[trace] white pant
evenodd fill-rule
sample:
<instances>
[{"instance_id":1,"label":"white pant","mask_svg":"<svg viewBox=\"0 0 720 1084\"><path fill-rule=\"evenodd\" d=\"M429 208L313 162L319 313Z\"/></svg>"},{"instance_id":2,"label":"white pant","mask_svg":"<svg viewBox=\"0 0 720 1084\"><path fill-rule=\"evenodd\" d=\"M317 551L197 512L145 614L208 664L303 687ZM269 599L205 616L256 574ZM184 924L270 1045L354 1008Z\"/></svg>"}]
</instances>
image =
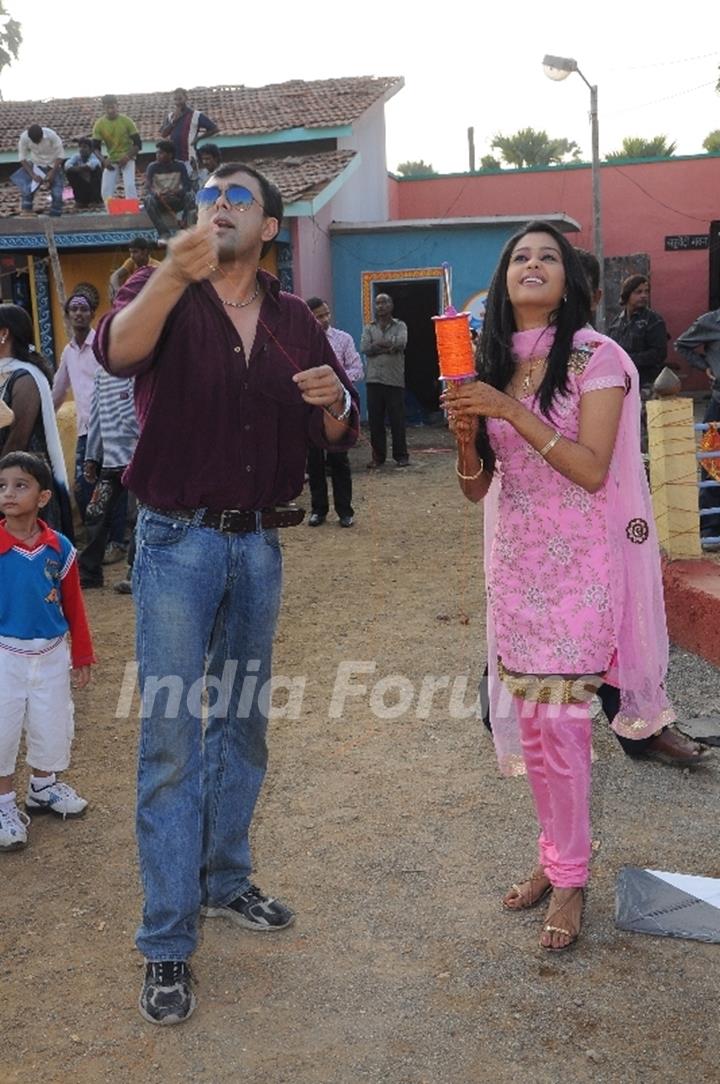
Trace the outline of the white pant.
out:
<instances>
[{"instance_id":1,"label":"white pant","mask_svg":"<svg viewBox=\"0 0 720 1084\"><path fill-rule=\"evenodd\" d=\"M70 683L70 660L67 640L63 639L53 648L41 654L21 654L0 647L0 777L14 774L23 727L25 731L27 764L41 771L62 771L69 766L71 745L74 732L74 714Z\"/></svg>"},{"instance_id":2,"label":"white pant","mask_svg":"<svg viewBox=\"0 0 720 1084\"><path fill-rule=\"evenodd\" d=\"M137 199L137 192L135 180L135 168L136 164L134 159L130 159L122 169L116 164L114 169L103 168L101 183L101 194L104 201L115 194L119 175L122 174L125 198Z\"/></svg>"}]
</instances>

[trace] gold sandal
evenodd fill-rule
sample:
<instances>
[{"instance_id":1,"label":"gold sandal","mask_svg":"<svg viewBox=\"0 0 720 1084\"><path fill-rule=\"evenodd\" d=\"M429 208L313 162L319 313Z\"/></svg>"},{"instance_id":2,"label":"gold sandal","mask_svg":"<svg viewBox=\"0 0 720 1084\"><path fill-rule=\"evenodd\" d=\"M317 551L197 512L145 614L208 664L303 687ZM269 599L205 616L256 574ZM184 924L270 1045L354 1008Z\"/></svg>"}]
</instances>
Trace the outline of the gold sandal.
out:
<instances>
[{"instance_id":1,"label":"gold sandal","mask_svg":"<svg viewBox=\"0 0 720 1084\"><path fill-rule=\"evenodd\" d=\"M543 944L542 939L539 946L544 950L550 952L561 952L569 949L576 944L581 930L582 924L585 896L584 887L575 887L563 903L559 903L553 908L552 898L546 915L547 920L543 927L543 934L557 933L569 938L566 944L557 946ZM568 929L567 926L572 926L571 922L567 921L566 914L569 904L574 900L577 893L581 893L582 903L577 929ZM558 921L566 920L566 926L561 926L554 924L553 920ZM557 892L557 886L552 890Z\"/></svg>"},{"instance_id":2,"label":"gold sandal","mask_svg":"<svg viewBox=\"0 0 720 1084\"><path fill-rule=\"evenodd\" d=\"M509 892L502 900L502 907L508 911L518 911L531 909L539 905L551 890L552 886L543 868L538 866L526 880L518 884L513 883L510 891L515 893L512 897ZM513 906L514 900L520 901Z\"/></svg>"}]
</instances>

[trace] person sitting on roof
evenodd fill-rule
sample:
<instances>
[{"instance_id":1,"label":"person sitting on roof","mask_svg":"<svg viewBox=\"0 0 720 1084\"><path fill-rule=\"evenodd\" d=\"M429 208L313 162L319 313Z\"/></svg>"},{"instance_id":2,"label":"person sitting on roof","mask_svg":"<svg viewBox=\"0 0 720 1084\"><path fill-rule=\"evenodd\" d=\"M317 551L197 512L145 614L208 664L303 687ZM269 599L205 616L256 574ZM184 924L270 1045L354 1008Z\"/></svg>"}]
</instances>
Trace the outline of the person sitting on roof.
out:
<instances>
[{"instance_id":1,"label":"person sitting on roof","mask_svg":"<svg viewBox=\"0 0 720 1084\"><path fill-rule=\"evenodd\" d=\"M56 217L62 214L63 191L65 184L63 165L64 151L61 138L54 130L35 123L23 131L19 139L18 150L20 168L13 173L10 178L21 191L21 208L23 213L32 213L35 191L49 189L51 193L51 206L50 215Z\"/></svg>"},{"instance_id":2,"label":"person sitting on roof","mask_svg":"<svg viewBox=\"0 0 720 1084\"><path fill-rule=\"evenodd\" d=\"M183 221L186 225L186 218L193 196L187 171L184 164L174 158L174 144L169 140L161 139L157 144L156 161L148 166L145 175L146 195L144 201L144 209L156 228L161 239L166 239L175 234L178 228L177 212L183 212Z\"/></svg>"},{"instance_id":3,"label":"person sitting on roof","mask_svg":"<svg viewBox=\"0 0 720 1084\"><path fill-rule=\"evenodd\" d=\"M85 209L93 205L102 204L101 189L102 165L101 157L93 149L93 142L90 137L81 137L78 141L78 151L65 162L65 170L68 182L72 188L77 209Z\"/></svg>"},{"instance_id":4,"label":"person sitting on roof","mask_svg":"<svg viewBox=\"0 0 720 1084\"><path fill-rule=\"evenodd\" d=\"M197 183L198 188L203 187L209 176L215 172L221 164L221 153L219 147L213 143L207 143L198 148L198 160Z\"/></svg>"}]
</instances>

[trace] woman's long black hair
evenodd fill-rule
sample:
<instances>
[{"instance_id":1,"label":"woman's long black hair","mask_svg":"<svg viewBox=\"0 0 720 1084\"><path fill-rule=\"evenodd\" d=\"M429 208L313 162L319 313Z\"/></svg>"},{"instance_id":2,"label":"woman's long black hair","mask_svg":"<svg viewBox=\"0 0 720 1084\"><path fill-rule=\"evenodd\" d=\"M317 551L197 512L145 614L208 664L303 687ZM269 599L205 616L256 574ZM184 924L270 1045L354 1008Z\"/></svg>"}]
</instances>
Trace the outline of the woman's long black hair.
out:
<instances>
[{"instance_id":1,"label":"woman's long black hair","mask_svg":"<svg viewBox=\"0 0 720 1084\"><path fill-rule=\"evenodd\" d=\"M502 391L508 386L515 371L515 362L512 355L512 335L517 329L507 289L507 273L512 252L522 238L533 233L548 233L556 242L560 250L565 274L565 296L550 317L550 324L557 330L548 356L546 371L537 393L541 411L547 416L556 393L563 394L567 391L568 365L574 334L590 320L591 298L586 276L574 249L563 234L547 222L533 221L509 240L503 250L489 289L482 333L476 359L476 367L479 379ZM486 469L494 469L495 457L489 442L486 427L481 421L477 441L478 454L484 461Z\"/></svg>"},{"instance_id":2,"label":"woman's long black hair","mask_svg":"<svg viewBox=\"0 0 720 1084\"><path fill-rule=\"evenodd\" d=\"M40 370L52 386L53 370L51 364L35 349L32 322L26 310L17 305L3 302L0 306L0 328L6 328L9 332L12 344L12 354L15 359L32 365Z\"/></svg>"}]
</instances>

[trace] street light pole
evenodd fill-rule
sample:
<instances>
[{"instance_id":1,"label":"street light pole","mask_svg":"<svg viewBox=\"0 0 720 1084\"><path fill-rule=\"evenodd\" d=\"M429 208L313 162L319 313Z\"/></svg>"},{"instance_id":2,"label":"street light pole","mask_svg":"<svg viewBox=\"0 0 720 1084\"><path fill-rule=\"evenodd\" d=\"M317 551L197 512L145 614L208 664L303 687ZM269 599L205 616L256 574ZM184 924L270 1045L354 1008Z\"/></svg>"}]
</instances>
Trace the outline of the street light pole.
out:
<instances>
[{"instance_id":1,"label":"street light pole","mask_svg":"<svg viewBox=\"0 0 720 1084\"><path fill-rule=\"evenodd\" d=\"M598 331L605 332L604 261L604 251L602 225L602 213L600 177L598 102L598 88L587 80L574 59L546 55L543 60L544 73L550 78L556 81L562 80L575 71L590 89L591 150L592 154L591 163L593 238L593 250L599 265L599 283L601 296L594 315Z\"/></svg>"}]
</instances>

